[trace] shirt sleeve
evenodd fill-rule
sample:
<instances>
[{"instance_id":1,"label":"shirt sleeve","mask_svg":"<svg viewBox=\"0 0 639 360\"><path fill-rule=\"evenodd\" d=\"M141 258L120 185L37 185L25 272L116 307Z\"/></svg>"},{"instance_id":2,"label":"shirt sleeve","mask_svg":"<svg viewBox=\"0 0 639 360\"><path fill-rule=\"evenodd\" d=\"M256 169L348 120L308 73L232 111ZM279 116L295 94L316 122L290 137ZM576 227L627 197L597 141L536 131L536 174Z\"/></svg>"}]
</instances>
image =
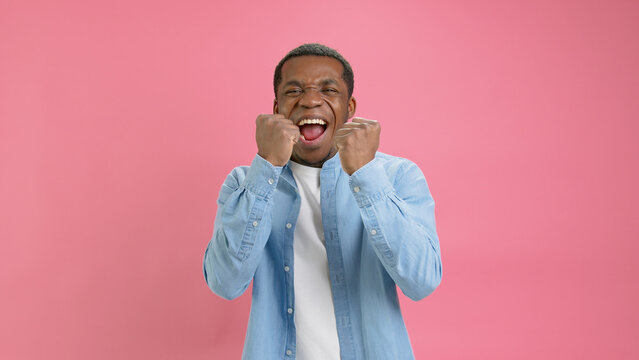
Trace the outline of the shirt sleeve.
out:
<instances>
[{"instance_id":1,"label":"shirt sleeve","mask_svg":"<svg viewBox=\"0 0 639 360\"><path fill-rule=\"evenodd\" d=\"M434 291L441 281L442 271L440 248L435 223L434 202L423 174L415 164L406 159L398 171L394 183L391 183L380 159L376 158L351 175L349 185L359 207L365 229L376 253L386 270L405 295L414 300L422 299Z\"/></svg>"},{"instance_id":2,"label":"shirt sleeve","mask_svg":"<svg viewBox=\"0 0 639 360\"><path fill-rule=\"evenodd\" d=\"M207 247L204 258L204 275L209 288L218 295L226 299L236 298L244 292L250 283L255 273L262 252L270 234L271 226L272 199L282 168L274 166L257 154L248 170L236 167L227 177L219 193L213 236Z\"/></svg>"}]
</instances>

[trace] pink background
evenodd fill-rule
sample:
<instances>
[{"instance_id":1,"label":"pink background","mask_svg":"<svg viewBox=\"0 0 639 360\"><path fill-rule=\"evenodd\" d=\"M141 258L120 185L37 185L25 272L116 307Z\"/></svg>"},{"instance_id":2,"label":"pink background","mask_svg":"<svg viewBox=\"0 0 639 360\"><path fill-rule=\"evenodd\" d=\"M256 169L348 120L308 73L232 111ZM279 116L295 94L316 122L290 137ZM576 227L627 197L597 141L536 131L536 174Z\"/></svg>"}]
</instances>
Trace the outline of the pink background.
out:
<instances>
[{"instance_id":1,"label":"pink background","mask_svg":"<svg viewBox=\"0 0 639 360\"><path fill-rule=\"evenodd\" d=\"M250 292L231 302L216 297L204 284L201 261L212 232L218 189L232 166L249 163L255 154L254 117L272 109L272 71L286 51L304 42L318 41L339 49L355 68L358 115L382 122L382 151L412 159L423 169L435 198L444 267L443 283L435 293L419 303L400 298L417 359L635 359L639 357L639 244L639 144L639 3L635 1L324 1L216 2L212 1L1 1L0 9L0 355L1 359L234 359L240 356L250 303Z\"/></svg>"}]
</instances>

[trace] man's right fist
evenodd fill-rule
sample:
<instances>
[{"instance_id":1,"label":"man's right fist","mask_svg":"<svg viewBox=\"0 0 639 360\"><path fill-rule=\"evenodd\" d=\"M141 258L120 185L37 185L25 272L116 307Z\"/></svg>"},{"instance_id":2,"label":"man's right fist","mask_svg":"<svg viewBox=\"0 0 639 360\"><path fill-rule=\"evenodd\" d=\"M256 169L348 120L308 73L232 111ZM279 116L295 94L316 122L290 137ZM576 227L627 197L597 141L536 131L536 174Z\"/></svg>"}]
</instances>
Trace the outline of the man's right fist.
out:
<instances>
[{"instance_id":1,"label":"man's right fist","mask_svg":"<svg viewBox=\"0 0 639 360\"><path fill-rule=\"evenodd\" d=\"M268 161L275 166L284 166L289 160L291 156L294 144L298 142L300 135L299 127L291 121L280 114L260 114L256 120L256 141L258 149L258 155Z\"/></svg>"}]
</instances>

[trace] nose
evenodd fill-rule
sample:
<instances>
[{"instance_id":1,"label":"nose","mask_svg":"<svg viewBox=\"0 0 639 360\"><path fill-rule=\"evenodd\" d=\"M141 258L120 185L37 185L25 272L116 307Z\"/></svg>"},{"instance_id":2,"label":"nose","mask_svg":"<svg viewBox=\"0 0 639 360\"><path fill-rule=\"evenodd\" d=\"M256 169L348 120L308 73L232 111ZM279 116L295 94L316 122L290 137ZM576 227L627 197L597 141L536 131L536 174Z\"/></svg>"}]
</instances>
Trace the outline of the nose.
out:
<instances>
[{"instance_id":1,"label":"nose","mask_svg":"<svg viewBox=\"0 0 639 360\"><path fill-rule=\"evenodd\" d=\"M312 88L306 88L303 94L300 99L299 104L304 107L309 108L316 107L321 105L323 100L319 90Z\"/></svg>"}]
</instances>

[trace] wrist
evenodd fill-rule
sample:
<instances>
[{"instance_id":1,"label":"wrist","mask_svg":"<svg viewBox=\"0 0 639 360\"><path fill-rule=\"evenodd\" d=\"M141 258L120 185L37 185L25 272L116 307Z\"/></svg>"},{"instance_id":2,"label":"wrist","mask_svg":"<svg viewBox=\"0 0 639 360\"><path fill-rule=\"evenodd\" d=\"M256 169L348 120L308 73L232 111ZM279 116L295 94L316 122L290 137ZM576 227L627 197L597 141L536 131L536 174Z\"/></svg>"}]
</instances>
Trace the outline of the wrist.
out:
<instances>
[{"instance_id":1,"label":"wrist","mask_svg":"<svg viewBox=\"0 0 639 360\"><path fill-rule=\"evenodd\" d=\"M257 154L272 165L277 167L281 167L287 164L288 163L288 159L284 160L278 158L274 158L270 156L264 154L260 152L257 153Z\"/></svg>"}]
</instances>

